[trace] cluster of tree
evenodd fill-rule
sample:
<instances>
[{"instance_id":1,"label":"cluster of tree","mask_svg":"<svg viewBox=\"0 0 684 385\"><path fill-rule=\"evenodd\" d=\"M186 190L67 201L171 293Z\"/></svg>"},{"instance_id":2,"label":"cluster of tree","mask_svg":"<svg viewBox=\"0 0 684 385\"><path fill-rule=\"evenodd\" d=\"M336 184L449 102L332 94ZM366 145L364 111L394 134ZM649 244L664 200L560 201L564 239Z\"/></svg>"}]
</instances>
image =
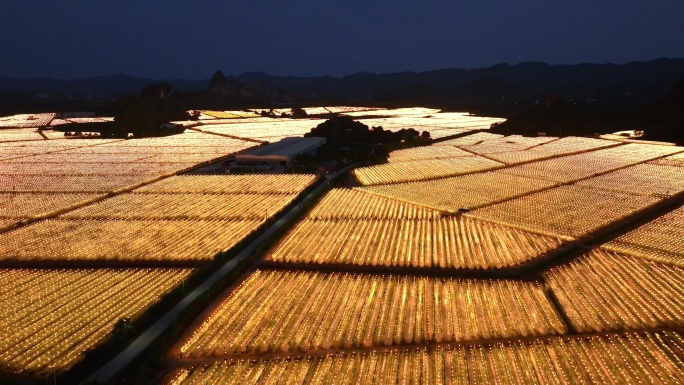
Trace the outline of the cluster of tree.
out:
<instances>
[{"instance_id":1,"label":"cluster of tree","mask_svg":"<svg viewBox=\"0 0 684 385\"><path fill-rule=\"evenodd\" d=\"M349 117L343 116L336 116L318 125L305 135L305 137L326 137L326 144L336 147L344 146L355 142L360 143L383 144L397 142L425 140L430 138L429 132L425 131L422 134L413 128L402 129L394 132L379 126L370 128L366 125Z\"/></svg>"},{"instance_id":2,"label":"cluster of tree","mask_svg":"<svg viewBox=\"0 0 684 385\"><path fill-rule=\"evenodd\" d=\"M541 132L554 136L584 136L630 130L644 131L643 139L673 142L679 144L684 144L684 78L682 78L662 100L654 103L647 104L639 108L618 109L577 104L566 101L559 98L547 98L537 105L512 116L504 122L492 125L492 132L508 135L515 134L534 136Z\"/></svg>"}]
</instances>

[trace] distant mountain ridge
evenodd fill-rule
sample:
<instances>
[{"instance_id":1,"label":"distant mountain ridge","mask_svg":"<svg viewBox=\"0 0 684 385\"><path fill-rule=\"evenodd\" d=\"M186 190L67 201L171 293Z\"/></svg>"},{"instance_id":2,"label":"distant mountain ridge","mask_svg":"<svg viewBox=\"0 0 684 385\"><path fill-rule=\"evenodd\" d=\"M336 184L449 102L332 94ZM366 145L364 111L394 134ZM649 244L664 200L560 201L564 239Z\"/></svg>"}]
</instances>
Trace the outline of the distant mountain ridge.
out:
<instances>
[{"instance_id":1,"label":"distant mountain ridge","mask_svg":"<svg viewBox=\"0 0 684 385\"><path fill-rule=\"evenodd\" d=\"M473 69L443 69L420 72L409 72L378 74L363 72L341 77L324 76L310 77L277 76L256 72L244 73L233 78L244 84L260 83L272 87L285 89L304 98L329 96L355 98L366 98L391 93L396 90L406 92L412 89L417 93L431 91L445 98L460 98L472 92L482 98L505 97L509 94L516 98L542 97L551 94L567 98L590 98L633 97L637 103L659 97L668 91L674 83L684 75L684 58L676 59L661 58L649 61L620 64L597 64L555 65L539 62L527 62L514 65L498 64L490 67ZM200 91L208 89L209 80L159 79L139 78L121 74L72 80L45 78L12 78L0 76L0 93L9 93L56 96L61 95L83 96L88 95L119 96L126 93L137 93L147 84L166 80L180 91Z\"/></svg>"}]
</instances>

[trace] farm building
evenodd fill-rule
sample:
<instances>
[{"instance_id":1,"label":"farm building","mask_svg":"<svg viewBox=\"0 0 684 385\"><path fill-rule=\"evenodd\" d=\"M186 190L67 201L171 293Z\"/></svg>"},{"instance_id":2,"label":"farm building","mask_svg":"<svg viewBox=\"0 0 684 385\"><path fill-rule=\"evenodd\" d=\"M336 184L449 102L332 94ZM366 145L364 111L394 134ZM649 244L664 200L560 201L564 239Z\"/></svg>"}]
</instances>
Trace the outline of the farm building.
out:
<instances>
[{"instance_id":1,"label":"farm building","mask_svg":"<svg viewBox=\"0 0 684 385\"><path fill-rule=\"evenodd\" d=\"M289 137L283 139L278 142L254 149L244 153L236 155L235 160L238 165L257 165L268 164L272 166L289 166L294 158L299 154L312 153L319 147L326 143L325 138L319 137L311 137L307 138L299 137Z\"/></svg>"}]
</instances>

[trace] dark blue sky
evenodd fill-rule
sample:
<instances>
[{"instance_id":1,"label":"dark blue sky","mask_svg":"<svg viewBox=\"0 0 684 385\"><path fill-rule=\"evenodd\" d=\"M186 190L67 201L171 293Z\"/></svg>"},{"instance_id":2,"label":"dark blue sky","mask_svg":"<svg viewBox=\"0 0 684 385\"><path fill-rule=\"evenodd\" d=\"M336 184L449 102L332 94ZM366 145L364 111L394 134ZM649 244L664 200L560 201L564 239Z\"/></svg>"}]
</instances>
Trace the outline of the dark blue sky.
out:
<instances>
[{"instance_id":1,"label":"dark blue sky","mask_svg":"<svg viewBox=\"0 0 684 385\"><path fill-rule=\"evenodd\" d=\"M643 61L663 57L684 57L684 1L678 0L436 0L423 2L400 0L217 0L110 1L88 0L1 0L0 5L0 75L18 77L48 76L62 78L78 78L119 73L157 78L206 79L217 69L233 75L253 70L279 75L311 76L328 74L338 76L364 71L382 73L447 68L468 68L488 66L503 62L543 61L560 64Z\"/></svg>"}]
</instances>

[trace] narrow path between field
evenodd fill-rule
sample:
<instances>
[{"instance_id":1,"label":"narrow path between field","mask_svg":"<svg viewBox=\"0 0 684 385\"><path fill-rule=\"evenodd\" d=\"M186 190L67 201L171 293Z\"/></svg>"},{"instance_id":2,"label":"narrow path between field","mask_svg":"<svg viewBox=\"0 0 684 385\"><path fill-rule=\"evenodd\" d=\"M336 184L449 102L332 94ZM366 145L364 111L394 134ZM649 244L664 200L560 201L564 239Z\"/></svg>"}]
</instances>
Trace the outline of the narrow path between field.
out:
<instances>
[{"instance_id":1,"label":"narrow path between field","mask_svg":"<svg viewBox=\"0 0 684 385\"><path fill-rule=\"evenodd\" d=\"M315 200L330 186L330 181L339 175L358 165L354 164L340 170L333 174L325 176L327 180L321 184L304 197L301 203L292 208L261 235L243 249L232 259L186 296L170 310L143 332L115 357L90 376L85 381L107 381L115 376L130 363L144 352L152 343L158 337L169 327L190 304L232 271L239 263L247 258L257 247L276 233L300 212L302 204Z\"/></svg>"}]
</instances>

